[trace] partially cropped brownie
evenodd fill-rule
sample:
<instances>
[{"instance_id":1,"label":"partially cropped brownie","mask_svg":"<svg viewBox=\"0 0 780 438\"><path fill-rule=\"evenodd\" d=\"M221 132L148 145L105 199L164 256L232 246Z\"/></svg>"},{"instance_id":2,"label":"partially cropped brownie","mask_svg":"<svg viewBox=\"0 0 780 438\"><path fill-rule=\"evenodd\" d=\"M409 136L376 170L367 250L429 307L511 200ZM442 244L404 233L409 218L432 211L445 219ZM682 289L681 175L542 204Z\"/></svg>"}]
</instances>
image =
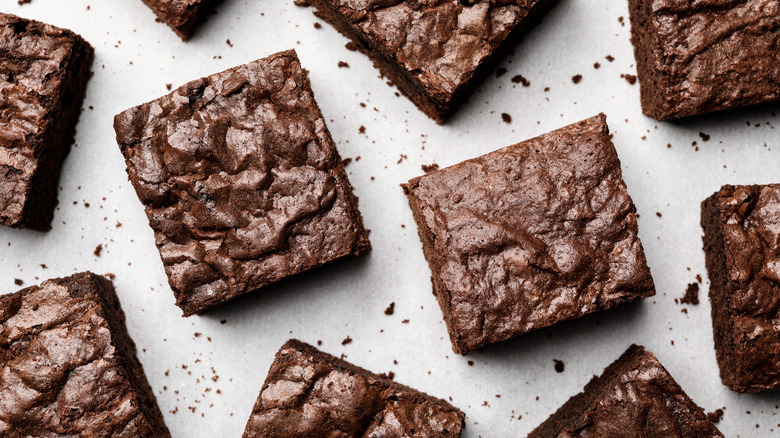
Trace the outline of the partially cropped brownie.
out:
<instances>
[{"instance_id":1,"label":"partially cropped brownie","mask_svg":"<svg viewBox=\"0 0 780 438\"><path fill-rule=\"evenodd\" d=\"M346 437L403 437L454 438L459 437L464 426L465 414L445 401L435 398L326 354L309 345L296 340L289 340L278 352L266 379L243 434L243 438Z\"/></svg>"},{"instance_id":2,"label":"partially cropped brownie","mask_svg":"<svg viewBox=\"0 0 780 438\"><path fill-rule=\"evenodd\" d=\"M772 101L780 100L780 25L780 6L776 0L713 0L705 2L690 0L629 0L630 17L640 84L641 104L644 113L660 121L669 120Z\"/></svg>"},{"instance_id":3,"label":"partially cropped brownie","mask_svg":"<svg viewBox=\"0 0 780 438\"><path fill-rule=\"evenodd\" d=\"M722 382L734 391L751 392L780 389L780 277L780 184L767 185L725 186L702 203L701 222L704 229L704 248L710 283L710 298L716 354Z\"/></svg>"},{"instance_id":4,"label":"partially cropped brownie","mask_svg":"<svg viewBox=\"0 0 780 438\"><path fill-rule=\"evenodd\" d=\"M176 301L187 317L235 297L334 260L364 252L371 248L346 172L294 50L283 52L188 83L170 94L117 115L114 122L118 143L126 160L128 175L147 213Z\"/></svg>"},{"instance_id":5,"label":"partially cropped brownie","mask_svg":"<svg viewBox=\"0 0 780 438\"><path fill-rule=\"evenodd\" d=\"M10 295L0 296L0 418L0 436L11 438L33 437L166 437L170 435L136 354L136 348L126 329L125 318L112 284L106 278L87 272L64 278L53 279Z\"/></svg>"},{"instance_id":6,"label":"partially cropped brownie","mask_svg":"<svg viewBox=\"0 0 780 438\"><path fill-rule=\"evenodd\" d=\"M205 14L212 6L216 0L143 0L144 3L151 8L161 21L165 23L184 41L188 40L193 33L196 27L203 18Z\"/></svg>"},{"instance_id":7,"label":"partially cropped brownie","mask_svg":"<svg viewBox=\"0 0 780 438\"><path fill-rule=\"evenodd\" d=\"M530 434L528 438L574 437L656 437L709 438L724 437L698 405L694 403L652 353L637 345L632 345L620 358L609 366L600 377L595 377L585 386L584 391L574 396Z\"/></svg>"},{"instance_id":8,"label":"partially cropped brownie","mask_svg":"<svg viewBox=\"0 0 780 438\"><path fill-rule=\"evenodd\" d=\"M491 1L483 0L437 0L424 2L401 0L387 2L350 0L308 0L317 10L317 14L358 45L374 62L375 66L427 115L442 124L468 96L477 85L515 44L525 31L540 21L542 13L554 4L556 0Z\"/></svg>"},{"instance_id":9,"label":"partially cropped brownie","mask_svg":"<svg viewBox=\"0 0 780 438\"><path fill-rule=\"evenodd\" d=\"M600 115L543 135L411 180L405 187L432 274L433 285L456 353L467 354L485 345L655 294L654 284L639 237L634 205L626 189L616 151L611 141L605 115Z\"/></svg>"},{"instance_id":10,"label":"partially cropped brownie","mask_svg":"<svg viewBox=\"0 0 780 438\"><path fill-rule=\"evenodd\" d=\"M68 30L7 14L0 13L0 224L21 228L28 228L45 231L49 229L57 199L57 187L62 161L68 153L73 140L93 57L93 48L78 35Z\"/></svg>"}]
</instances>

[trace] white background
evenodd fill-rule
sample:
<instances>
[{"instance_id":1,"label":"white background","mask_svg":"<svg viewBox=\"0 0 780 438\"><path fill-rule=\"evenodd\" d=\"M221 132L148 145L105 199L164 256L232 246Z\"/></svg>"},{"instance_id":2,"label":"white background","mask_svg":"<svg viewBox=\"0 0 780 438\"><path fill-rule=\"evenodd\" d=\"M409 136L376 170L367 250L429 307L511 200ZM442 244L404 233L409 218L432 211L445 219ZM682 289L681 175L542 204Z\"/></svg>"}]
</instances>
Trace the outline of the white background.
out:
<instances>
[{"instance_id":1,"label":"white background","mask_svg":"<svg viewBox=\"0 0 780 438\"><path fill-rule=\"evenodd\" d=\"M226 0L185 45L138 0L36 0L18 7L15 0L2 0L1 10L72 29L96 46L96 58L74 148L64 163L58 209L49 233L0 228L0 290L14 292L17 277L27 285L85 270L113 274L130 330L173 437L239 437L276 351L289 338L323 342L321 349L377 372L395 371L397 381L451 401L467 413L466 437L523 437L635 342L654 352L686 391L705 410L727 407L720 427L726 436L770 436L779 433L778 394L736 395L720 383L714 354L699 216L699 203L725 183L777 183L780 135L776 104L671 123L658 123L640 114L638 85L630 85L619 74L635 73L626 0L562 0L501 65L509 70L503 77L490 76L446 126L437 126L383 81L364 55L344 49L347 40L325 23L317 30L311 8L294 7L291 0ZM368 256L333 265L225 305L200 317L182 318L173 298L140 203L127 179L112 127L112 117L120 111L168 93L164 84L179 84L292 47L297 50L342 157L361 158L347 166L374 249ZM497 344L466 358L453 355L411 214L399 184L422 173L420 164L450 165L602 112L607 113L629 190L640 213L640 232L658 291L657 297ZM674 303L698 273L704 277L700 306L682 306ZM531 80L530 88L510 82L517 73ZM565 361L564 373L554 372L553 358ZM382 313L391 301L397 303L393 317ZM105 246L100 258L92 254L98 244ZM502 122L501 112L512 115L512 124ZM578 73L584 77L577 86L570 79ZM337 68L338 61L346 61L350 68ZM703 143L700 131L712 137Z\"/></svg>"}]
</instances>

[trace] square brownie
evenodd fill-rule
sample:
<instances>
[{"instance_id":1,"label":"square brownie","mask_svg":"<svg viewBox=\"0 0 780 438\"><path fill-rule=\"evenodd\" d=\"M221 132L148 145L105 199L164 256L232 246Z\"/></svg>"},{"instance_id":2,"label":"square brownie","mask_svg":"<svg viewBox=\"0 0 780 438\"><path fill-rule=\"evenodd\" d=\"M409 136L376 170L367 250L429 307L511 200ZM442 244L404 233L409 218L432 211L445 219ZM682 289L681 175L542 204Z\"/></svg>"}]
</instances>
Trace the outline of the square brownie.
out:
<instances>
[{"instance_id":1,"label":"square brownie","mask_svg":"<svg viewBox=\"0 0 780 438\"><path fill-rule=\"evenodd\" d=\"M641 104L644 114L661 121L751 105L780 99L780 7L776 0L750 0L738 1L716 0L705 2L689 0L629 0L631 27L640 84Z\"/></svg>"},{"instance_id":2,"label":"square brownie","mask_svg":"<svg viewBox=\"0 0 780 438\"><path fill-rule=\"evenodd\" d=\"M343 165L295 52L290 50L185 84L166 96L116 115L114 124L131 182L144 206L178 306L188 316L293 275L371 248L368 237Z\"/></svg>"},{"instance_id":3,"label":"square brownie","mask_svg":"<svg viewBox=\"0 0 780 438\"><path fill-rule=\"evenodd\" d=\"M0 13L0 224L21 228L28 228L45 231L49 229L57 199L57 188L62 161L68 153L73 140L93 57L93 48L78 35L68 30L7 14Z\"/></svg>"},{"instance_id":4,"label":"square brownie","mask_svg":"<svg viewBox=\"0 0 780 438\"><path fill-rule=\"evenodd\" d=\"M193 33L196 27L202 20L205 14L214 4L216 0L142 0L146 5L153 10L160 20L167 24L183 41L187 41Z\"/></svg>"},{"instance_id":5,"label":"square brownie","mask_svg":"<svg viewBox=\"0 0 780 438\"><path fill-rule=\"evenodd\" d=\"M374 61L375 66L427 115L442 124L468 96L468 95L514 45L527 30L540 21L541 16L556 0L489 1L485 0L438 0L422 2L408 0L388 1L332 0L306 0L317 9L317 14L350 39Z\"/></svg>"},{"instance_id":6,"label":"square brownie","mask_svg":"<svg viewBox=\"0 0 780 438\"><path fill-rule=\"evenodd\" d=\"M716 355L723 383L733 390L740 392L753 392L780 389L780 286L780 184L764 185L724 186L701 204L701 221L704 231L704 248L710 283L710 298Z\"/></svg>"},{"instance_id":7,"label":"square brownie","mask_svg":"<svg viewBox=\"0 0 780 438\"><path fill-rule=\"evenodd\" d=\"M604 114L600 115L543 135L411 180L405 187L432 274L433 285L456 353L467 354L485 345L655 294L655 288L639 237L634 205L626 189L616 151L612 143Z\"/></svg>"},{"instance_id":8,"label":"square brownie","mask_svg":"<svg viewBox=\"0 0 780 438\"><path fill-rule=\"evenodd\" d=\"M64 278L53 279L10 295L0 295L0 436L11 438L34 437L170 437L141 364L136 357L136 348L125 327L125 317L111 282L100 276L87 272Z\"/></svg>"},{"instance_id":9,"label":"square brownie","mask_svg":"<svg viewBox=\"0 0 780 438\"><path fill-rule=\"evenodd\" d=\"M609 366L600 377L595 377L585 386L584 391L574 396L531 433L527 438L571 437L576 436L601 437L662 437L703 438L724 437L716 427L682 389L654 355L640 346L632 345L620 358Z\"/></svg>"},{"instance_id":10,"label":"square brownie","mask_svg":"<svg viewBox=\"0 0 780 438\"><path fill-rule=\"evenodd\" d=\"M465 414L445 401L435 398L353 365L297 340L289 340L277 353L247 424L243 437L285 438L302 437L423 437L454 438L459 437L464 426Z\"/></svg>"}]
</instances>

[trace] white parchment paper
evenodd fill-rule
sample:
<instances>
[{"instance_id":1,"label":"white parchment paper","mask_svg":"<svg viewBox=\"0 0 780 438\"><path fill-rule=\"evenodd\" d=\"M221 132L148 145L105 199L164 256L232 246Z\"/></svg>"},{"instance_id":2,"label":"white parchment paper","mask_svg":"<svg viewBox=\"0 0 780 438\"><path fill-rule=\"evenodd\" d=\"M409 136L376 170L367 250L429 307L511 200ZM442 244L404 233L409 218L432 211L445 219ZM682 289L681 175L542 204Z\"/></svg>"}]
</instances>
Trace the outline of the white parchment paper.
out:
<instances>
[{"instance_id":1,"label":"white parchment paper","mask_svg":"<svg viewBox=\"0 0 780 438\"><path fill-rule=\"evenodd\" d=\"M714 352L699 216L700 202L725 183L779 182L780 105L763 106L672 123L658 123L640 114L638 85L631 85L619 75L635 73L626 0L562 0L502 64L508 73L488 78L446 126L437 126L382 80L365 55L344 49L346 39L312 15L312 9L295 7L290 0L225 0L185 45L138 0L37 0L20 7L15 0L0 0L0 10L70 28L85 37L97 50L75 146L64 164L54 228L46 233L0 228L0 291L16 291L15 278L27 285L85 270L113 274L130 331L171 433L177 437L239 437L276 351L291 336L313 344L322 340L322 349L376 372L394 371L397 381L451 401L467 413L466 437L513 437L526 435L633 343L641 343L655 353L689 395L707 411L726 407L720 427L726 436L778 436L778 394L738 395L720 384ZM293 47L310 73L313 89L342 156L356 159L347 168L375 249L367 256L337 264L236 301L200 317L182 318L169 287L143 211L127 178L112 126L112 117L120 111L168 93L165 85L182 83ZM453 355L413 220L399 184L422 173L421 164L450 165L603 112L607 113L630 192L640 213L640 233L659 293L654 298L501 343L469 357ZM682 306L674 302L699 273L704 279L699 306ZM510 80L519 73L531 82L527 87ZM555 373L553 358L565 362L564 373ZM386 317L384 309L395 301L395 314ZM511 114L512 123L502 121L501 113Z\"/></svg>"}]
</instances>

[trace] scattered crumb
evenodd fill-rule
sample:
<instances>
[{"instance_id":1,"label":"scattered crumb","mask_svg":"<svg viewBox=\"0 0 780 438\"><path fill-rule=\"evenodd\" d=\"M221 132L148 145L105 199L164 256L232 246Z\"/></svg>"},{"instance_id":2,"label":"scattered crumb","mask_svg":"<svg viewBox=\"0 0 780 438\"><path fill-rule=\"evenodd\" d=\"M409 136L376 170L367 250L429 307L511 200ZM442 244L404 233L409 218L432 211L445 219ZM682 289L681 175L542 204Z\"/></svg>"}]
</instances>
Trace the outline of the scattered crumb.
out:
<instances>
[{"instance_id":1,"label":"scattered crumb","mask_svg":"<svg viewBox=\"0 0 780 438\"><path fill-rule=\"evenodd\" d=\"M31 0L18 0L17 3L18 5L22 5L27 4L31 2Z\"/></svg>"},{"instance_id":2,"label":"scattered crumb","mask_svg":"<svg viewBox=\"0 0 780 438\"><path fill-rule=\"evenodd\" d=\"M342 342L342 345L346 345L352 342L353 341L351 337L347 336Z\"/></svg>"},{"instance_id":3,"label":"scattered crumb","mask_svg":"<svg viewBox=\"0 0 780 438\"><path fill-rule=\"evenodd\" d=\"M314 22L313 25L314 28L317 29L321 29L322 27L320 23L318 22Z\"/></svg>"},{"instance_id":4,"label":"scattered crumb","mask_svg":"<svg viewBox=\"0 0 780 438\"><path fill-rule=\"evenodd\" d=\"M345 168L346 167L351 163L353 159L351 158L346 158L342 160L342 164Z\"/></svg>"},{"instance_id":5,"label":"scattered crumb","mask_svg":"<svg viewBox=\"0 0 780 438\"><path fill-rule=\"evenodd\" d=\"M687 304L698 305L700 301L699 300L699 287L698 283L689 283L687 287L684 295L679 300L679 304Z\"/></svg>"},{"instance_id":6,"label":"scattered crumb","mask_svg":"<svg viewBox=\"0 0 780 438\"><path fill-rule=\"evenodd\" d=\"M231 47L233 47L233 45L231 41L229 40L231 39L227 39L226 42L227 45Z\"/></svg>"},{"instance_id":7,"label":"scattered crumb","mask_svg":"<svg viewBox=\"0 0 780 438\"><path fill-rule=\"evenodd\" d=\"M357 51L359 46L354 42L351 41L345 44L345 48L350 51Z\"/></svg>"},{"instance_id":8,"label":"scattered crumb","mask_svg":"<svg viewBox=\"0 0 780 438\"><path fill-rule=\"evenodd\" d=\"M528 87L531 85L530 81L521 75L517 74L510 79L514 83L519 83L523 85L521 86Z\"/></svg>"},{"instance_id":9,"label":"scattered crumb","mask_svg":"<svg viewBox=\"0 0 780 438\"><path fill-rule=\"evenodd\" d=\"M696 274L696 276L695 277L698 283L702 283L702 278L700 274Z\"/></svg>"},{"instance_id":10,"label":"scattered crumb","mask_svg":"<svg viewBox=\"0 0 780 438\"><path fill-rule=\"evenodd\" d=\"M404 160L408 158L408 156L404 154L400 154L400 156L397 162L397 164L401 164Z\"/></svg>"},{"instance_id":11,"label":"scattered crumb","mask_svg":"<svg viewBox=\"0 0 780 438\"><path fill-rule=\"evenodd\" d=\"M503 121L508 124L512 122L512 116L507 113L502 113L501 116Z\"/></svg>"},{"instance_id":12,"label":"scattered crumb","mask_svg":"<svg viewBox=\"0 0 780 438\"><path fill-rule=\"evenodd\" d=\"M629 84L633 85L635 84L637 80L637 76L632 74L621 74L620 77L626 80Z\"/></svg>"},{"instance_id":13,"label":"scattered crumb","mask_svg":"<svg viewBox=\"0 0 780 438\"><path fill-rule=\"evenodd\" d=\"M593 65L594 69L599 69L601 65L599 62L595 62Z\"/></svg>"},{"instance_id":14,"label":"scattered crumb","mask_svg":"<svg viewBox=\"0 0 780 438\"><path fill-rule=\"evenodd\" d=\"M709 141L710 140L710 136L711 135L700 132L699 135L703 142Z\"/></svg>"},{"instance_id":15,"label":"scattered crumb","mask_svg":"<svg viewBox=\"0 0 780 438\"><path fill-rule=\"evenodd\" d=\"M40 267L43 269L47 269L47 265L45 264L40 264Z\"/></svg>"},{"instance_id":16,"label":"scattered crumb","mask_svg":"<svg viewBox=\"0 0 780 438\"><path fill-rule=\"evenodd\" d=\"M172 85L171 83L168 83L167 82L166 87L168 91L172 90Z\"/></svg>"},{"instance_id":17,"label":"scattered crumb","mask_svg":"<svg viewBox=\"0 0 780 438\"><path fill-rule=\"evenodd\" d=\"M14 281L14 283L18 286L20 286L24 284L23 280L22 280L18 278L17 277Z\"/></svg>"},{"instance_id":18,"label":"scattered crumb","mask_svg":"<svg viewBox=\"0 0 780 438\"><path fill-rule=\"evenodd\" d=\"M554 363L554 368L557 373L563 373L564 371L565 365L563 361L555 359L553 359Z\"/></svg>"},{"instance_id":19,"label":"scattered crumb","mask_svg":"<svg viewBox=\"0 0 780 438\"><path fill-rule=\"evenodd\" d=\"M616 59L611 55L607 55L606 57L605 55L605 59L610 62L612 62Z\"/></svg>"},{"instance_id":20,"label":"scattered crumb","mask_svg":"<svg viewBox=\"0 0 780 438\"><path fill-rule=\"evenodd\" d=\"M225 323L226 325L227 321L228 320L224 319L220 321L220 324L224 325Z\"/></svg>"},{"instance_id":21,"label":"scattered crumb","mask_svg":"<svg viewBox=\"0 0 780 438\"><path fill-rule=\"evenodd\" d=\"M572 77L572 82L575 84L577 84L581 82L582 78L583 78L581 74L577 74Z\"/></svg>"},{"instance_id":22,"label":"scattered crumb","mask_svg":"<svg viewBox=\"0 0 780 438\"><path fill-rule=\"evenodd\" d=\"M706 414L709 421L713 423L718 423L722 420L724 413L723 409L716 409L715 411L711 412L709 412Z\"/></svg>"},{"instance_id":23,"label":"scattered crumb","mask_svg":"<svg viewBox=\"0 0 780 438\"><path fill-rule=\"evenodd\" d=\"M364 134L366 133L366 129L365 126L361 125L358 130L359 134Z\"/></svg>"},{"instance_id":24,"label":"scattered crumb","mask_svg":"<svg viewBox=\"0 0 780 438\"><path fill-rule=\"evenodd\" d=\"M305 0L294 0L294 4L299 7L308 7L311 5Z\"/></svg>"},{"instance_id":25,"label":"scattered crumb","mask_svg":"<svg viewBox=\"0 0 780 438\"><path fill-rule=\"evenodd\" d=\"M421 165L421 169L427 174L435 171L439 169L439 165L436 163L432 163L427 165L425 164Z\"/></svg>"},{"instance_id":26,"label":"scattered crumb","mask_svg":"<svg viewBox=\"0 0 780 438\"><path fill-rule=\"evenodd\" d=\"M656 212L656 216L660 218L662 217L662 213L660 212Z\"/></svg>"},{"instance_id":27,"label":"scattered crumb","mask_svg":"<svg viewBox=\"0 0 780 438\"><path fill-rule=\"evenodd\" d=\"M474 366L474 362L472 360L468 360L467 362L469 366Z\"/></svg>"},{"instance_id":28,"label":"scattered crumb","mask_svg":"<svg viewBox=\"0 0 780 438\"><path fill-rule=\"evenodd\" d=\"M507 71L507 69L503 67L499 67L496 71L496 77L500 77L504 75Z\"/></svg>"},{"instance_id":29,"label":"scattered crumb","mask_svg":"<svg viewBox=\"0 0 780 438\"><path fill-rule=\"evenodd\" d=\"M102 244L98 244L95 249L93 253L96 257L100 257L103 249L103 245Z\"/></svg>"},{"instance_id":30,"label":"scattered crumb","mask_svg":"<svg viewBox=\"0 0 780 438\"><path fill-rule=\"evenodd\" d=\"M394 311L395 303L393 302L391 302L384 312L385 315L393 315Z\"/></svg>"},{"instance_id":31,"label":"scattered crumb","mask_svg":"<svg viewBox=\"0 0 780 438\"><path fill-rule=\"evenodd\" d=\"M403 320L402 321L403 324L407 324L411 321L409 319L405 319Z\"/></svg>"},{"instance_id":32,"label":"scattered crumb","mask_svg":"<svg viewBox=\"0 0 780 438\"><path fill-rule=\"evenodd\" d=\"M343 61L338 61L338 64L337 64L339 68L349 68L349 64Z\"/></svg>"}]
</instances>

